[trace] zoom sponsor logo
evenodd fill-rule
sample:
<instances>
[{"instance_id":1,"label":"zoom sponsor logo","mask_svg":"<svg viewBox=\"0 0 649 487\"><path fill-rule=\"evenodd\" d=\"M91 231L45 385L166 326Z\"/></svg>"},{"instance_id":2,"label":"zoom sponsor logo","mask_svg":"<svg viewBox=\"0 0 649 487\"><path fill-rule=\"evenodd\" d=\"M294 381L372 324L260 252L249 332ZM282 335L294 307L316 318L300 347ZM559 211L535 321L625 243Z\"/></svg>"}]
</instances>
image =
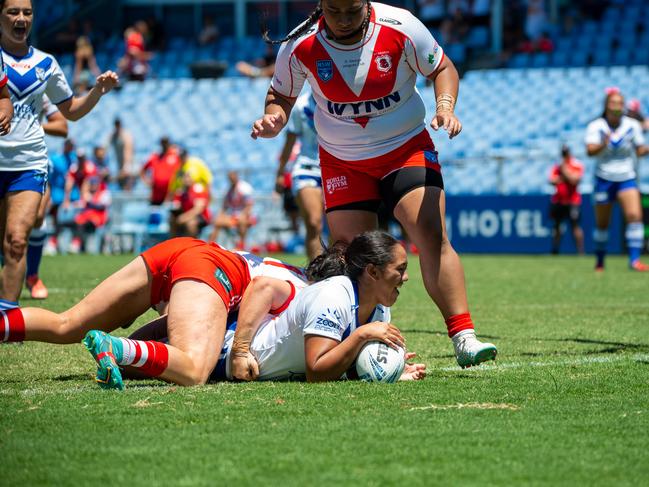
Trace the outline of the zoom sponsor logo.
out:
<instances>
[{"instance_id":1,"label":"zoom sponsor logo","mask_svg":"<svg viewBox=\"0 0 649 487\"><path fill-rule=\"evenodd\" d=\"M314 327L316 330L341 332L343 327L340 324L341 319L338 310L333 310L327 309L327 311L323 313L319 316L316 319Z\"/></svg>"}]
</instances>

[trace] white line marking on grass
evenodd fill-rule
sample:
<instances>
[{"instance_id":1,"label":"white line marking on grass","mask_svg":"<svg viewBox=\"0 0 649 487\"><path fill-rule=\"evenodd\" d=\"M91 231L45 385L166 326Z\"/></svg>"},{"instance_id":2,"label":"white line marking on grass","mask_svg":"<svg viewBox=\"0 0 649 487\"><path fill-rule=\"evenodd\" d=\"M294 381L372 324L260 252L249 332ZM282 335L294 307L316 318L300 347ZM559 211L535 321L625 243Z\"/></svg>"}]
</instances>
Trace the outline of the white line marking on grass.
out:
<instances>
[{"instance_id":1,"label":"white line marking on grass","mask_svg":"<svg viewBox=\"0 0 649 487\"><path fill-rule=\"evenodd\" d=\"M519 362L501 363L497 362L493 365L479 366L468 369L462 369L458 366L443 367L436 370L449 371L487 371L514 368L531 367L565 366L578 365L584 365L602 363L608 363L624 361L630 361L649 360L649 354L637 354L633 355L622 355L599 357L587 357L569 360L565 360L541 362Z\"/></svg>"},{"instance_id":2,"label":"white line marking on grass","mask_svg":"<svg viewBox=\"0 0 649 487\"><path fill-rule=\"evenodd\" d=\"M586 357L569 360L564 360L541 362L515 362L505 363L499 362L495 364L479 366L466 369L462 369L458 366L442 367L434 370L453 372L489 372L509 369L529 367L569 366L630 361L649 361L649 354L634 354L632 355L621 355L598 357ZM27 396L35 395L74 394L89 392L111 393L102 391L93 384L65 388L39 387L21 390L13 389L0 389L0 396L20 395ZM166 389L158 385L142 385L126 388L130 392L136 391L143 392L159 392L163 394L175 391L176 387ZM240 390L245 385L221 382L221 383L211 384L205 387L193 389L193 393L207 392L219 387L232 386ZM273 386L272 381L268 385Z\"/></svg>"},{"instance_id":3,"label":"white line marking on grass","mask_svg":"<svg viewBox=\"0 0 649 487\"><path fill-rule=\"evenodd\" d=\"M432 410L466 409L498 410L508 410L517 411L521 409L521 407L517 405L508 403L458 403L456 404L445 405L439 404L433 404L426 406L415 407L409 408L409 411Z\"/></svg>"}]
</instances>

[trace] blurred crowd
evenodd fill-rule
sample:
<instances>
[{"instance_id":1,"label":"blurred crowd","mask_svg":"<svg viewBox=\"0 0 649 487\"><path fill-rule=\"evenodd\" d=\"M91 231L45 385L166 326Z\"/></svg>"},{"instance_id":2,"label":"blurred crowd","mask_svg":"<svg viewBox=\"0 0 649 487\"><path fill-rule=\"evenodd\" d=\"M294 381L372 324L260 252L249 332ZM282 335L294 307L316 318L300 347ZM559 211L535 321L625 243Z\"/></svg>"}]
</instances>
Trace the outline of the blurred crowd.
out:
<instances>
[{"instance_id":1,"label":"blurred crowd","mask_svg":"<svg viewBox=\"0 0 649 487\"><path fill-rule=\"evenodd\" d=\"M213 215L211 209L215 201L212 192L213 173L206 163L166 137L161 138L159 150L152 152L146 161L134 161L134 138L117 118L102 144L94 146L89 153L69 138L64 141L61 152L51 152L51 203L48 213L54 223L45 253L68 252L98 252L111 250L107 225L110 221L114 194L128 195L134 190L149 192L149 223L158 225L166 229L165 236L179 236L206 237L215 242L224 230L228 234L234 247L244 249L248 231L257 221L253 211L254 203L253 188L234 170L227 174L229 186L218 210Z\"/></svg>"}]
</instances>

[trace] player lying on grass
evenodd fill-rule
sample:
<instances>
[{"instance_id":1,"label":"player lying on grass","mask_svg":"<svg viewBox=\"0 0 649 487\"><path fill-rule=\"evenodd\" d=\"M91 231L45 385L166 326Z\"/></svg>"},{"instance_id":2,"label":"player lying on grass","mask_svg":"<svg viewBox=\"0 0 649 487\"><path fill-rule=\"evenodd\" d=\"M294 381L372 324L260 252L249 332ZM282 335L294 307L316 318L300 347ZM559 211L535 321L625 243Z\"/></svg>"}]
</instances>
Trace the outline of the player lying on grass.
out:
<instances>
[{"instance_id":1,"label":"player lying on grass","mask_svg":"<svg viewBox=\"0 0 649 487\"><path fill-rule=\"evenodd\" d=\"M398 241L386 233L371 231L355 237L349 245L332 247L310 264L306 272L313 284L297 293L292 282L256 277L244 295L237 323L228 330L218 363L211 375L212 380L252 379L269 380L305 379L310 382L338 380L349 370L363 345L370 341L379 340L395 348L404 347L404 341L398 329L390 323L390 307L397 299L401 285L408 279L406 252ZM164 323L143 328L129 339L113 337L100 331L90 331L85 342L98 363L98 380L103 387L123 389L119 367L133 364L145 349L136 338L160 339L165 335ZM425 375L425 365L409 363L401 380L422 379ZM279 311L278 307L286 308L278 316L271 316ZM126 374L132 374L133 370L127 367Z\"/></svg>"},{"instance_id":2,"label":"player lying on grass","mask_svg":"<svg viewBox=\"0 0 649 487\"><path fill-rule=\"evenodd\" d=\"M151 307L167 312L169 339L168 344L151 341L141 343L144 351L134 365L147 375L184 385L205 384L216 364L224 340L228 313L237 309L242 296L252 277L269 273L293 281L298 288L306 284L294 271L273 265L263 265L260 258L230 252L216 245L190 238L178 238L166 241L146 251L102 282L78 303L67 311L58 313L38 308L17 308L0 311L0 339L4 341L40 341L59 344L78 343L90 329L110 331L129 324Z\"/></svg>"}]
</instances>

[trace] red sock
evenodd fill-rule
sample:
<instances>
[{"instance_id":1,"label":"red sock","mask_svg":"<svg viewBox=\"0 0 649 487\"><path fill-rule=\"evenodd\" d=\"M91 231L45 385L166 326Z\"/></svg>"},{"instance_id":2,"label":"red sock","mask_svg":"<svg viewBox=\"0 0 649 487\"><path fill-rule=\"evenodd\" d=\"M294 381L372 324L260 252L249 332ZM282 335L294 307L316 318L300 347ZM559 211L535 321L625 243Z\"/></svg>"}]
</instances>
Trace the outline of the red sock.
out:
<instances>
[{"instance_id":1,"label":"red sock","mask_svg":"<svg viewBox=\"0 0 649 487\"><path fill-rule=\"evenodd\" d=\"M165 344L154 341L146 341L134 340L126 338L113 338L122 344L122 350L121 357L118 361L118 365L128 365L139 368L145 374L152 377L156 377L162 374L168 365L168 350Z\"/></svg>"},{"instance_id":2,"label":"red sock","mask_svg":"<svg viewBox=\"0 0 649 487\"><path fill-rule=\"evenodd\" d=\"M12 308L14 309L0 310L0 341L7 342L22 342L25 338L25 324L22 312L19 308Z\"/></svg>"},{"instance_id":3,"label":"red sock","mask_svg":"<svg viewBox=\"0 0 649 487\"><path fill-rule=\"evenodd\" d=\"M469 329L475 329L469 312L466 313L460 314L449 317L445 322L446 322L448 332L448 336L452 338L456 334L461 331Z\"/></svg>"}]
</instances>

